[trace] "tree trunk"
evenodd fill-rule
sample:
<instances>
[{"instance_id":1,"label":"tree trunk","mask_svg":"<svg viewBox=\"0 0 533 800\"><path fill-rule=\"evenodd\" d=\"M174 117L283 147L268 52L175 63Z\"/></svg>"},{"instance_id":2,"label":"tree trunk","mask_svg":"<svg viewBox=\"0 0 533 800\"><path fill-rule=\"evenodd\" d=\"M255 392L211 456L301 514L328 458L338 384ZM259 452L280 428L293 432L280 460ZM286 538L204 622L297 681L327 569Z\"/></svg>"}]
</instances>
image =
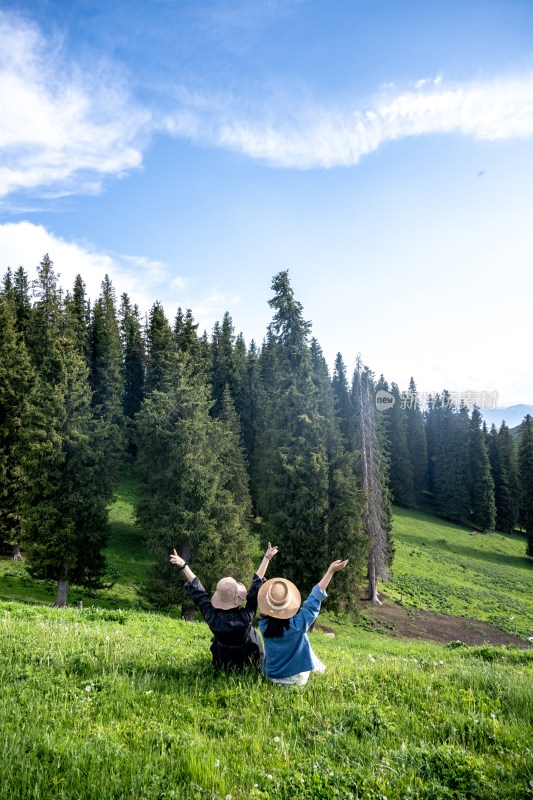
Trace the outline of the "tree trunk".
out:
<instances>
[{"instance_id":1,"label":"tree trunk","mask_svg":"<svg viewBox=\"0 0 533 800\"><path fill-rule=\"evenodd\" d=\"M58 584L56 600L54 606L58 608L62 608L66 605L67 601L68 580L58 580Z\"/></svg>"},{"instance_id":2,"label":"tree trunk","mask_svg":"<svg viewBox=\"0 0 533 800\"><path fill-rule=\"evenodd\" d=\"M13 550L12 554L13 560L17 561L20 560L20 561L24 560L20 552L20 548L18 544L14 544L13 546Z\"/></svg>"},{"instance_id":3,"label":"tree trunk","mask_svg":"<svg viewBox=\"0 0 533 800\"><path fill-rule=\"evenodd\" d=\"M377 582L375 566L373 562L369 564L368 577L369 575L369 600L374 603L381 605L382 604L378 597Z\"/></svg>"}]
</instances>

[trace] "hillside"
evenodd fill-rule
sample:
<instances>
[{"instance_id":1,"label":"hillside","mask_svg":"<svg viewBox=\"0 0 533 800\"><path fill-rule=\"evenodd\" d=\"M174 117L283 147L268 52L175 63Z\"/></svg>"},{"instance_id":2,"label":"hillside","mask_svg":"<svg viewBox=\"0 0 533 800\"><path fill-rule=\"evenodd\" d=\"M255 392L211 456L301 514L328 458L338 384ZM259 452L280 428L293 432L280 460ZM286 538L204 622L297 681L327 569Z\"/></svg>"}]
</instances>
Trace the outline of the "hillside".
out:
<instances>
[{"instance_id":1,"label":"hillside","mask_svg":"<svg viewBox=\"0 0 533 800\"><path fill-rule=\"evenodd\" d=\"M210 635L206 625L185 623L162 615L110 609L62 610L0 602L0 800L23 798L78 800L212 800L358 798L443 800L447 798L517 799L531 797L533 721L533 652L488 647L474 648L395 640L343 624L335 626L335 638L311 633L313 647L327 666L325 675L313 676L302 690L273 686L256 674L235 678L213 676L208 650Z\"/></svg>"},{"instance_id":2,"label":"hillside","mask_svg":"<svg viewBox=\"0 0 533 800\"><path fill-rule=\"evenodd\" d=\"M425 640L393 638L399 630L382 620L370 631L326 612L319 619L329 633L311 633L313 648L328 667L324 676L312 676L306 688L295 690L273 686L256 674L234 677L215 677L210 664L208 627L139 610L136 591L146 577L151 562L140 547L134 524L135 477L124 475L113 509L108 558L116 583L92 596L75 589L69 597L70 609L50 609L54 587L28 580L23 565L0 559L0 800L15 798L78 800L296 800L373 798L377 800L520 799L533 797L533 650L513 647L467 647L453 638L446 646ZM470 626L469 615L497 619L502 627L514 632L514 619L522 636L531 635L531 567L523 557L524 543L518 536L470 536L468 531L423 513L395 509L396 558L391 582L383 587L390 608L398 609L416 623L421 613L456 612L458 621ZM81 612L71 606L80 596L85 604ZM367 610L362 622L372 626ZM383 618L385 606L374 609Z\"/></svg>"}]
</instances>

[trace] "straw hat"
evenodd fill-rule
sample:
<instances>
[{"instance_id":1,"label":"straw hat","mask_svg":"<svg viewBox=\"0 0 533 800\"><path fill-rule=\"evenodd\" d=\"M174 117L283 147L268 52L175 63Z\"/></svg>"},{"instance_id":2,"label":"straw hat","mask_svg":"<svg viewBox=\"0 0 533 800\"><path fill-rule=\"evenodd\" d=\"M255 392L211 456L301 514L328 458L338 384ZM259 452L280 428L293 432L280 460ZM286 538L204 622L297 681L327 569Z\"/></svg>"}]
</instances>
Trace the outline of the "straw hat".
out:
<instances>
[{"instance_id":1,"label":"straw hat","mask_svg":"<svg viewBox=\"0 0 533 800\"><path fill-rule=\"evenodd\" d=\"M244 603L247 595L247 591L244 585L231 577L226 577L219 580L216 590L211 600L211 604L216 608L222 610L229 610L238 607Z\"/></svg>"},{"instance_id":2,"label":"straw hat","mask_svg":"<svg viewBox=\"0 0 533 800\"><path fill-rule=\"evenodd\" d=\"M287 619L295 615L299 608L301 603L301 597L298 589L291 581L281 578L273 578L265 582L261 587L258 594L258 605L261 613L265 615L280 619Z\"/></svg>"}]
</instances>

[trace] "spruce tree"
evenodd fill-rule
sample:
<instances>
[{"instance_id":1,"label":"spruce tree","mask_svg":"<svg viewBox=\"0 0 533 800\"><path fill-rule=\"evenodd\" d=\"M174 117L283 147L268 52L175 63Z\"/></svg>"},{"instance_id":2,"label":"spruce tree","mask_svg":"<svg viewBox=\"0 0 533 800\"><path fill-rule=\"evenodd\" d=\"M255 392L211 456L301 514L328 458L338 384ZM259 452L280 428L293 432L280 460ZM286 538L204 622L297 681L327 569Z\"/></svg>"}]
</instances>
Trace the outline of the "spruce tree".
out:
<instances>
[{"instance_id":1,"label":"spruce tree","mask_svg":"<svg viewBox=\"0 0 533 800\"><path fill-rule=\"evenodd\" d=\"M427 449L426 434L423 416L418 399L415 381L412 377L410 380L406 403L407 429L407 441L413 477L413 493L412 504L414 508L419 507L423 494L427 487Z\"/></svg>"},{"instance_id":2,"label":"spruce tree","mask_svg":"<svg viewBox=\"0 0 533 800\"><path fill-rule=\"evenodd\" d=\"M496 521L496 507L494 497L494 484L485 439L485 435L481 426L481 415L478 408L474 406L470 421L470 520L483 529L493 529Z\"/></svg>"},{"instance_id":3,"label":"spruce tree","mask_svg":"<svg viewBox=\"0 0 533 800\"><path fill-rule=\"evenodd\" d=\"M130 300L127 294L123 293L121 297L121 304L119 314L122 351L123 382L124 386L123 406L126 419L132 420L140 408L144 394L145 372L145 356L139 310L137 305L131 306Z\"/></svg>"},{"instance_id":4,"label":"spruce tree","mask_svg":"<svg viewBox=\"0 0 533 800\"><path fill-rule=\"evenodd\" d=\"M67 294L65 298L65 319L63 325L63 335L70 339L75 347L89 365L89 329L90 317L89 306L86 296L85 284L79 274L75 277L75 281L72 294Z\"/></svg>"},{"instance_id":5,"label":"spruce tree","mask_svg":"<svg viewBox=\"0 0 533 800\"><path fill-rule=\"evenodd\" d=\"M32 577L57 581L58 588L56 604L59 608L66 604L68 583L97 588L106 566L102 552L107 536L107 506L111 493L104 452L102 426L93 419L87 365L70 340L59 338L52 345L37 381L33 397L25 422L22 440L21 459L24 474L21 543L25 548L28 571Z\"/></svg>"},{"instance_id":6,"label":"spruce tree","mask_svg":"<svg viewBox=\"0 0 533 800\"><path fill-rule=\"evenodd\" d=\"M383 463L385 457L383 444L380 440L375 402L376 390L371 372L358 357L352 383L352 400L354 416L355 439L359 453L358 466L361 487L365 494L365 507L363 515L363 524L367 538L367 560L369 587L369 598L372 602L379 603L377 584L379 577L386 581L389 577L388 568L392 560L390 529L390 505L386 490Z\"/></svg>"},{"instance_id":7,"label":"spruce tree","mask_svg":"<svg viewBox=\"0 0 533 800\"><path fill-rule=\"evenodd\" d=\"M335 414L345 447L351 450L354 449L353 444L350 440L350 433L353 427L351 423L352 409L349 386L346 373L346 369L340 351L336 357L333 374L332 383L335 405Z\"/></svg>"},{"instance_id":8,"label":"spruce tree","mask_svg":"<svg viewBox=\"0 0 533 800\"><path fill-rule=\"evenodd\" d=\"M518 459L519 475L521 487L521 517L523 521L527 538L527 544L526 555L533 558L533 418L528 413L519 427L519 440Z\"/></svg>"},{"instance_id":9,"label":"spruce tree","mask_svg":"<svg viewBox=\"0 0 533 800\"><path fill-rule=\"evenodd\" d=\"M440 516L453 522L464 523L468 520L470 512L470 420L467 409L463 406L458 411L454 411L450 402L450 394L445 391L442 396L435 397L432 409L428 416L428 451L431 461L431 484L434 498L435 512Z\"/></svg>"},{"instance_id":10,"label":"spruce tree","mask_svg":"<svg viewBox=\"0 0 533 800\"><path fill-rule=\"evenodd\" d=\"M60 292L57 287L57 278L53 268L53 263L46 253L37 269L37 276L33 290L36 300L32 307L31 318L28 325L27 336L26 340L34 366L40 371L43 362L50 352L54 341L59 336L63 320L63 310Z\"/></svg>"},{"instance_id":11,"label":"spruce tree","mask_svg":"<svg viewBox=\"0 0 533 800\"><path fill-rule=\"evenodd\" d=\"M382 413L387 417L388 427L388 435L390 446L390 490L393 503L410 508L413 504L414 486L413 473L408 443L408 429L407 410L403 408L399 389L396 384L392 382L391 391L394 402L388 411Z\"/></svg>"},{"instance_id":12,"label":"spruce tree","mask_svg":"<svg viewBox=\"0 0 533 800\"><path fill-rule=\"evenodd\" d=\"M168 386L168 381L172 379L176 355L176 350L172 333L169 323L166 317L161 303L157 302L151 308L146 336L147 350L147 365L145 387L146 395L155 390L164 391Z\"/></svg>"},{"instance_id":13,"label":"spruce tree","mask_svg":"<svg viewBox=\"0 0 533 800\"><path fill-rule=\"evenodd\" d=\"M0 294L0 542L4 542L13 547L14 558L20 558L19 546L22 511L22 497L21 493L23 477L20 465L21 451L20 443L24 424L27 418L33 379L33 370L22 335L17 329L17 323L13 301L9 300L4 294Z\"/></svg>"},{"instance_id":14,"label":"spruce tree","mask_svg":"<svg viewBox=\"0 0 533 800\"><path fill-rule=\"evenodd\" d=\"M489 436L488 452L494 485L494 493L496 509L495 529L511 534L518 519L519 491L516 457L516 452L512 436L507 426L502 422L499 433L493 424Z\"/></svg>"},{"instance_id":15,"label":"spruce tree","mask_svg":"<svg viewBox=\"0 0 533 800\"><path fill-rule=\"evenodd\" d=\"M212 366L211 371L213 406L212 411L213 415L217 414L221 407L223 394L226 386L228 387L234 402L236 397L236 379L233 352L235 339L233 322L228 312L225 312L221 326L218 322L214 325L212 340Z\"/></svg>"},{"instance_id":16,"label":"spruce tree","mask_svg":"<svg viewBox=\"0 0 533 800\"><path fill-rule=\"evenodd\" d=\"M111 474L118 469L123 458L126 446L125 421L123 407L124 385L122 366L122 349L117 316L115 308L115 293L111 282L107 274L102 283L102 293L93 306L90 333L90 384L93 392L92 403L95 417L102 422L105 438L106 458Z\"/></svg>"},{"instance_id":17,"label":"spruce tree","mask_svg":"<svg viewBox=\"0 0 533 800\"><path fill-rule=\"evenodd\" d=\"M323 426L320 417L317 394L313 382L310 353L307 338L311 325L303 319L301 303L296 301L286 271L277 274L271 282L275 295L268 303L275 313L262 354L265 373L264 422L261 438L259 470L263 476L259 490L259 512L264 521L264 539L280 543L278 570L296 583L303 592L310 590L327 559L328 547L327 529L329 464Z\"/></svg>"},{"instance_id":18,"label":"spruce tree","mask_svg":"<svg viewBox=\"0 0 533 800\"><path fill-rule=\"evenodd\" d=\"M142 482L143 494L137 510L137 517L148 547L157 562L146 594L149 600L164 608L181 603L183 616L192 609L188 596L182 589L183 582L169 564L169 554L174 547L189 561L207 588L212 589L219 578L230 572L237 580L249 580L251 571L251 540L242 521L247 509L232 494L231 482L236 480L236 473L230 469L228 441L231 437L222 435L220 420L213 419L209 413L211 403L207 385L200 375L194 374L189 359L175 359L171 379L165 381L164 391L155 388L146 397L137 416L138 445L137 466Z\"/></svg>"}]
</instances>

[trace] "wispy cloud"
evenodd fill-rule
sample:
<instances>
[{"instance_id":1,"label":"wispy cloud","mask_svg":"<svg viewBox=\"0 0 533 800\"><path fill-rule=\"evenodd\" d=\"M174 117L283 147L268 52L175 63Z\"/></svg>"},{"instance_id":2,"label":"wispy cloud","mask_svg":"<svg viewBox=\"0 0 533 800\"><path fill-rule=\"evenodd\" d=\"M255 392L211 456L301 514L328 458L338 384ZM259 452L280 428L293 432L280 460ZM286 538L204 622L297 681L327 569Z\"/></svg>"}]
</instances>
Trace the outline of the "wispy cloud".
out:
<instances>
[{"instance_id":1,"label":"wispy cloud","mask_svg":"<svg viewBox=\"0 0 533 800\"><path fill-rule=\"evenodd\" d=\"M18 190L43 190L58 195L74 192L98 192L105 176L121 174L141 164L141 153L151 116L147 110L139 106L130 96L125 81L116 68L104 63L94 63L91 71L83 71L64 54L61 40L46 40L38 27L27 20L0 11L0 159L0 197Z\"/></svg>"},{"instance_id":2,"label":"wispy cloud","mask_svg":"<svg viewBox=\"0 0 533 800\"><path fill-rule=\"evenodd\" d=\"M384 143L424 135L455 134L481 140L525 139L533 137L533 73L520 77L478 81L463 85L447 85L441 76L431 80L423 79L412 89L402 91L390 86L370 101L365 109L348 109L306 108L288 115L286 111L276 119L250 119L236 113L233 118L200 120L206 113L205 108L199 109L197 118L189 107L186 117L181 111L177 118L176 127L180 134L211 139L212 143L275 166L305 169L355 165L365 156L375 151Z\"/></svg>"}]
</instances>

